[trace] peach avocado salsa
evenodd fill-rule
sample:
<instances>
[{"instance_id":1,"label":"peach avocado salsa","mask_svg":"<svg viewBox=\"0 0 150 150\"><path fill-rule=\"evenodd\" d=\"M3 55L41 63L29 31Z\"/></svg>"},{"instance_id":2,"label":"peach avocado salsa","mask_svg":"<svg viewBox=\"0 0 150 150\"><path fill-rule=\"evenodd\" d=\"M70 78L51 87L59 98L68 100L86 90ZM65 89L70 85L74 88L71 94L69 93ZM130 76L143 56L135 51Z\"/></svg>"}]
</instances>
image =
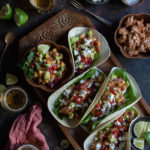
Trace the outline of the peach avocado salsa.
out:
<instances>
[{"instance_id":1,"label":"peach avocado salsa","mask_svg":"<svg viewBox=\"0 0 150 150\"><path fill-rule=\"evenodd\" d=\"M94 62L98 59L100 54L100 50L99 48L101 44L94 36L92 31L90 30L86 33L84 33L78 36L70 38L71 48L72 46L72 51L75 63L75 72L76 74L80 74L89 68L93 63Z\"/></svg>"},{"instance_id":2,"label":"peach avocado salsa","mask_svg":"<svg viewBox=\"0 0 150 150\"><path fill-rule=\"evenodd\" d=\"M85 112L89 107L97 93L104 79L104 74L97 69L95 68L93 68L86 73L80 78L76 81L70 86L66 88L66 89L60 96L56 101L54 105L54 110L55 114L59 116L61 118L66 117L70 119L75 119L77 120L81 118Z\"/></svg>"},{"instance_id":3,"label":"peach avocado salsa","mask_svg":"<svg viewBox=\"0 0 150 150\"><path fill-rule=\"evenodd\" d=\"M124 69L119 69L114 71L113 71L109 79L106 87L103 94L98 102L89 114L82 122L83 125L87 127L89 131L90 131L96 128L101 121L111 114L118 110L122 109L122 108L127 106L132 103L136 99L136 95L129 81L125 71Z\"/></svg>"},{"instance_id":4,"label":"peach avocado salsa","mask_svg":"<svg viewBox=\"0 0 150 150\"><path fill-rule=\"evenodd\" d=\"M124 149L126 145L126 141L128 137L127 133L131 122L137 117L137 113L135 109L131 107L122 115L117 119L111 123L107 125L103 128L98 131L95 137L90 149L93 150L120 150Z\"/></svg>"},{"instance_id":5,"label":"peach avocado salsa","mask_svg":"<svg viewBox=\"0 0 150 150\"><path fill-rule=\"evenodd\" d=\"M59 52L58 51L56 48L52 48L51 45L45 44L39 44L36 51L30 51L26 59L24 60L22 65L21 66L21 67L25 74L26 78L35 80L36 81L40 84L44 84L50 86L51 88L55 87L55 85L59 84L60 81L63 80L64 75L67 70L66 65L63 59L63 54Z\"/></svg>"}]
</instances>

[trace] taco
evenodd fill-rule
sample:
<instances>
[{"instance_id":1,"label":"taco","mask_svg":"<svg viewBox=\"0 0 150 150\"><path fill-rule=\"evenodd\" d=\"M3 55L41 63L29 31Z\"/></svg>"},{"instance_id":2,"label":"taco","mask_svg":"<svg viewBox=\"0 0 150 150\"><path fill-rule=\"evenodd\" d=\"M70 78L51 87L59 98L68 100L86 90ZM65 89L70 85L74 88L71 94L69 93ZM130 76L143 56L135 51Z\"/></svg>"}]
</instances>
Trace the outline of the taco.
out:
<instances>
[{"instance_id":1,"label":"taco","mask_svg":"<svg viewBox=\"0 0 150 150\"><path fill-rule=\"evenodd\" d=\"M82 122L82 126L86 131L90 132L96 128L97 127L111 119L122 112L124 110L130 107L136 103L141 97L141 93L139 88L134 79L127 73L126 73L125 69L114 67L110 73L103 93L99 100L96 102L94 107L87 116Z\"/></svg>"},{"instance_id":2,"label":"taco","mask_svg":"<svg viewBox=\"0 0 150 150\"><path fill-rule=\"evenodd\" d=\"M126 150L124 149L128 150L130 149L128 144L129 140L129 128L133 120L138 117L139 114L135 107L131 107L126 110L126 111L121 113L120 115L116 117L111 121L110 121L97 129L90 135L87 138L84 143L84 150Z\"/></svg>"},{"instance_id":3,"label":"taco","mask_svg":"<svg viewBox=\"0 0 150 150\"><path fill-rule=\"evenodd\" d=\"M68 83L49 97L48 102L48 107L53 116L61 123L65 126L69 127L73 127L77 126L77 125L90 107L93 104L97 94L103 82L105 77L102 71L101 72L98 68L94 68L87 71L83 74L74 79Z\"/></svg>"}]
</instances>

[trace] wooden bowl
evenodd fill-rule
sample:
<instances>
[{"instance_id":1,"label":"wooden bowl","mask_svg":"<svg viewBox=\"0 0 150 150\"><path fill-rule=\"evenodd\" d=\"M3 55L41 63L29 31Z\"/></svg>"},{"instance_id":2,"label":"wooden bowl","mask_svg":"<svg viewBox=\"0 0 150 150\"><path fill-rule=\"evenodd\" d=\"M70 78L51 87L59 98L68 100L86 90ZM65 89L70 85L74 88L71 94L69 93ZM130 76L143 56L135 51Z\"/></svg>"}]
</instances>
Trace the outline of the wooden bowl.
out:
<instances>
[{"instance_id":1,"label":"wooden bowl","mask_svg":"<svg viewBox=\"0 0 150 150\"><path fill-rule=\"evenodd\" d=\"M118 32L121 27L123 27L123 25L125 21L129 16L133 16L138 19L139 19L143 18L145 23L150 23L150 15L149 14L145 14L141 13L142 14L129 14L123 17L122 17L116 30L114 35L114 39L116 44L120 49L121 52L125 57L130 58L150 58L150 53L145 53L147 54L141 53L137 54L139 55L134 56L130 56L127 52L128 51L124 50L123 46L118 42Z\"/></svg>"},{"instance_id":2,"label":"wooden bowl","mask_svg":"<svg viewBox=\"0 0 150 150\"><path fill-rule=\"evenodd\" d=\"M141 0L136 4L131 5L127 3L126 4L126 0L121 0L123 4L124 4L129 7L135 7L141 5L144 1L145 0Z\"/></svg>"},{"instance_id":3,"label":"wooden bowl","mask_svg":"<svg viewBox=\"0 0 150 150\"><path fill-rule=\"evenodd\" d=\"M66 65L67 69L67 73L65 73L65 77L60 81L60 83L52 88L47 85L45 85L41 84L36 81L32 79L27 79L26 77L26 81L31 85L34 87L40 88L45 91L48 92L53 92L59 88L63 85L68 81L71 80L74 74L74 68L72 56L69 50L69 49L64 46L60 45L57 45L55 42L51 41L43 41L39 43L36 45L43 44L50 44L52 47L57 49L58 51L59 52L63 54L64 58L65 59L63 59ZM29 52L34 51L36 51L36 47L35 47L31 49L24 55L26 56L25 59L29 53Z\"/></svg>"}]
</instances>

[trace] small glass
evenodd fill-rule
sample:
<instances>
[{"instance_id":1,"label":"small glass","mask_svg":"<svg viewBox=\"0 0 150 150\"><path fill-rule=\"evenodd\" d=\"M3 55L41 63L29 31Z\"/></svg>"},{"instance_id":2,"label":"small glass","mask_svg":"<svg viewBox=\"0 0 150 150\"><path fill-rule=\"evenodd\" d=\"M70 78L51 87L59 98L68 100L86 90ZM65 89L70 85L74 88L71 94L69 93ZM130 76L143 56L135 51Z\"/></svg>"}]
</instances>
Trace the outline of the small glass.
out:
<instances>
[{"instance_id":1,"label":"small glass","mask_svg":"<svg viewBox=\"0 0 150 150\"><path fill-rule=\"evenodd\" d=\"M48 12L52 10L53 7L54 9L55 4L55 0L29 0L30 4L39 12Z\"/></svg>"}]
</instances>

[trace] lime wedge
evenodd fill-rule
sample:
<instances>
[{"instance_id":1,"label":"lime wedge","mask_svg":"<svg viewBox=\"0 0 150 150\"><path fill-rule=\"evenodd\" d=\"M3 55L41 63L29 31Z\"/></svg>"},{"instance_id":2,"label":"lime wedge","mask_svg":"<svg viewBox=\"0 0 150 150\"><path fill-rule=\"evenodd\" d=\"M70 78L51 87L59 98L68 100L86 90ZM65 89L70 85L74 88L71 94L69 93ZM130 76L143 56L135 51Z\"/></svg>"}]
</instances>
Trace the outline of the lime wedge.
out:
<instances>
[{"instance_id":1,"label":"lime wedge","mask_svg":"<svg viewBox=\"0 0 150 150\"><path fill-rule=\"evenodd\" d=\"M144 133L147 132L147 126L148 122L144 122L144 126L141 134L141 137L144 137Z\"/></svg>"},{"instance_id":2,"label":"lime wedge","mask_svg":"<svg viewBox=\"0 0 150 150\"><path fill-rule=\"evenodd\" d=\"M14 19L16 23L16 25L20 27L24 25L28 20L28 14L23 10L19 8L15 8L14 17Z\"/></svg>"},{"instance_id":3,"label":"lime wedge","mask_svg":"<svg viewBox=\"0 0 150 150\"><path fill-rule=\"evenodd\" d=\"M150 132L146 132L145 131L144 136L148 144L150 145Z\"/></svg>"},{"instance_id":4,"label":"lime wedge","mask_svg":"<svg viewBox=\"0 0 150 150\"><path fill-rule=\"evenodd\" d=\"M0 11L0 19L8 20L12 18L13 11L12 7L8 4L7 4L1 8Z\"/></svg>"},{"instance_id":5,"label":"lime wedge","mask_svg":"<svg viewBox=\"0 0 150 150\"><path fill-rule=\"evenodd\" d=\"M13 85L17 83L18 81L17 77L15 75L7 73L6 76L6 85Z\"/></svg>"},{"instance_id":6,"label":"lime wedge","mask_svg":"<svg viewBox=\"0 0 150 150\"><path fill-rule=\"evenodd\" d=\"M1 84L0 85L0 94L3 94L7 89L5 85Z\"/></svg>"},{"instance_id":7,"label":"lime wedge","mask_svg":"<svg viewBox=\"0 0 150 150\"><path fill-rule=\"evenodd\" d=\"M137 148L143 150L144 148L144 138L134 138L133 141L133 145Z\"/></svg>"},{"instance_id":8,"label":"lime wedge","mask_svg":"<svg viewBox=\"0 0 150 150\"><path fill-rule=\"evenodd\" d=\"M140 137L142 133L144 126L145 122L144 121L141 121L137 122L134 126L133 131L134 129L134 133L136 137Z\"/></svg>"},{"instance_id":9,"label":"lime wedge","mask_svg":"<svg viewBox=\"0 0 150 150\"><path fill-rule=\"evenodd\" d=\"M45 54L49 51L50 47L50 45L46 44L39 44L37 47L38 52L41 54Z\"/></svg>"}]
</instances>

